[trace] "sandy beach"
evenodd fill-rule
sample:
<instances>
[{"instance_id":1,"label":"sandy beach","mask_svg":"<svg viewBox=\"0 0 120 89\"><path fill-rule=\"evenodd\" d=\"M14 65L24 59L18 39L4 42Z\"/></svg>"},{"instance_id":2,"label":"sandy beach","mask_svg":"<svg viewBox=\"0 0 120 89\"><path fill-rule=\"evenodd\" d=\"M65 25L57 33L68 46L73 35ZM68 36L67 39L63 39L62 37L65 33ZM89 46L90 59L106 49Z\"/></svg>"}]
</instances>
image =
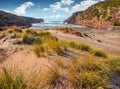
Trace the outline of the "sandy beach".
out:
<instances>
[{"instance_id":1,"label":"sandy beach","mask_svg":"<svg viewBox=\"0 0 120 89\"><path fill-rule=\"evenodd\" d=\"M1 74L1 72L4 67L8 69L18 70L23 72L25 80L30 80L28 79L33 78L38 74L40 74L47 78L47 77L49 78L47 73L48 73L50 68L57 70L57 68L61 71L64 76L67 76L66 72L64 72L66 69L66 67L74 58L78 59L80 58L84 59L93 58L99 60L103 59L98 57L97 57L93 54L89 53L89 51L78 50L69 48L67 51L64 50L62 55L61 55L54 53L52 55L48 55L47 57L42 56L38 57L32 49L34 46L34 44L24 43L21 44L21 43L16 44L15 42L20 40L14 38L16 37L12 34L7 33L7 34L5 37L1 32L0 45L0 49L2 49L4 50L2 54L0 52L0 57L4 55L5 55L3 59L2 61L1 59L0 72ZM58 38L58 42L62 41L62 40L66 42L73 41L75 41L82 44L88 45L92 48L94 49L101 50L106 53L110 56L114 56L119 57L120 51L120 34L118 30L118 32L96 31L89 31L81 32L82 36L78 36L74 34L69 33L65 33L60 30L55 30L55 29L53 30L18 30L17 32L22 35L26 31L29 36L25 39L29 39L24 42L31 42L29 38L31 35L33 38L39 36L41 40L43 34L44 37L46 37L46 33L49 37L55 36L52 38L56 37ZM117 75L115 75L115 79L113 76L109 81L111 85L119 89L120 85L118 81L120 81L119 76ZM65 68L61 69L58 65L60 66L65 66ZM52 43L51 47L53 46L57 46L56 44ZM66 89L71 89L70 86L65 86L68 88ZM40 32L42 33L41 37L39 34ZM51 36L49 36L49 34L47 32L51 33ZM45 88L43 89L47 89L49 88ZM58 50L59 48L55 49ZM48 50L44 51L47 52ZM12 31L15 32L15 30ZM35 41L33 40L32 40L33 42ZM47 43L46 41L45 45ZM57 67L55 66L57 65ZM117 81L116 79L117 77ZM8 31L9 33L9 30ZM62 46L62 43L61 44ZM64 65L63 64L64 62ZM119 85L116 85L117 84Z\"/></svg>"},{"instance_id":2,"label":"sandy beach","mask_svg":"<svg viewBox=\"0 0 120 89\"><path fill-rule=\"evenodd\" d=\"M60 31L52 30L48 30L48 32L49 32L56 37L62 40L65 40L70 41L75 40L75 41L83 43L88 44L96 48L102 49L102 50L106 52L114 55L118 55L119 57L120 53L120 32L119 30L117 31L110 32L110 31L92 30L92 31L87 33L87 35L90 37L83 36L85 37L76 36L68 33L64 33Z\"/></svg>"}]
</instances>

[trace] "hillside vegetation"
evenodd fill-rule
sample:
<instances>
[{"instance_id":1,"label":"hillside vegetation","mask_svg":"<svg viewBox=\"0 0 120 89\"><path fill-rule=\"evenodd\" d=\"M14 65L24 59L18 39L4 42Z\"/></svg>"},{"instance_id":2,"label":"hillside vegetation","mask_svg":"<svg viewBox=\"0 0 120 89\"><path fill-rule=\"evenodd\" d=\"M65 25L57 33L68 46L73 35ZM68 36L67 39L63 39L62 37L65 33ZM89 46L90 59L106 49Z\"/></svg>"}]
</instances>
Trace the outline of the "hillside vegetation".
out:
<instances>
[{"instance_id":1,"label":"hillside vegetation","mask_svg":"<svg viewBox=\"0 0 120 89\"><path fill-rule=\"evenodd\" d=\"M8 13L9 12L0 11L0 27L4 27L11 26L15 25L19 27L24 27L24 28L32 26L31 25L31 23L39 23L45 21L42 19L38 19L30 17L26 17L18 16L14 14Z\"/></svg>"},{"instance_id":2,"label":"hillside vegetation","mask_svg":"<svg viewBox=\"0 0 120 89\"><path fill-rule=\"evenodd\" d=\"M79 24L89 26L95 28L100 28L104 29L109 28L113 28L115 26L120 26L120 1L118 0L105 0L105 1L95 4L90 7L84 11L77 12L75 13L64 22L66 22L74 24Z\"/></svg>"}]
</instances>

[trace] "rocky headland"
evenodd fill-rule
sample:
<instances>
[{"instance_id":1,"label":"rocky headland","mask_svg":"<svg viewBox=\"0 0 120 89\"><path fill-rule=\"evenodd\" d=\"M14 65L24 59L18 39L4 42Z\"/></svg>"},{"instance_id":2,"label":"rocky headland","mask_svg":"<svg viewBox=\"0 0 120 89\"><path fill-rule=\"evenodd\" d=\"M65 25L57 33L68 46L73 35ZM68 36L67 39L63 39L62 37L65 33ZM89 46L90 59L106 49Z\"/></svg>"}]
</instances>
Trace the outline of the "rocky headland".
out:
<instances>
[{"instance_id":1,"label":"rocky headland","mask_svg":"<svg viewBox=\"0 0 120 89\"><path fill-rule=\"evenodd\" d=\"M106 30L116 29L120 28L120 1L118 0L105 0L105 1L95 4L90 7L84 11L80 11L73 13L73 15L69 17L69 18L64 21L71 24L73 24L82 25L98 29L108 29Z\"/></svg>"},{"instance_id":2,"label":"rocky headland","mask_svg":"<svg viewBox=\"0 0 120 89\"><path fill-rule=\"evenodd\" d=\"M32 23L37 23L44 22L44 20L40 18L41 19L38 19L30 17L17 16L17 15L2 11L0 11L0 27L2 28L6 28L14 25L19 27L26 28L30 27Z\"/></svg>"}]
</instances>

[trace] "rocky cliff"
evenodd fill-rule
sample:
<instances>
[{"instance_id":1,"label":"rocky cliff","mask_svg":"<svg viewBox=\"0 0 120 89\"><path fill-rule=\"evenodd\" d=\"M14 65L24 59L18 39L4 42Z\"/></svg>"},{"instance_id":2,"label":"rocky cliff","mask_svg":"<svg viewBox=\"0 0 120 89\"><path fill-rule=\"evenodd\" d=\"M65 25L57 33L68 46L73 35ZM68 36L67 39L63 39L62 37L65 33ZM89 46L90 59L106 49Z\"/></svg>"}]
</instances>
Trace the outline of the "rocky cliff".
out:
<instances>
[{"instance_id":1,"label":"rocky cliff","mask_svg":"<svg viewBox=\"0 0 120 89\"><path fill-rule=\"evenodd\" d=\"M9 13L2 11L0 11L0 27L12 26L15 25L19 27L23 27L24 28L32 26L31 25L31 23L39 23L45 21L42 19L38 19L30 17L25 17L19 16Z\"/></svg>"},{"instance_id":2,"label":"rocky cliff","mask_svg":"<svg viewBox=\"0 0 120 89\"><path fill-rule=\"evenodd\" d=\"M31 17L22 17L25 19L30 23L39 23L44 22L44 20L40 18L38 19Z\"/></svg>"},{"instance_id":3,"label":"rocky cliff","mask_svg":"<svg viewBox=\"0 0 120 89\"><path fill-rule=\"evenodd\" d=\"M120 0L106 0L103 2L98 3L94 5L93 5L84 11L81 11L73 13L73 15L66 20L65 21L65 22L73 24L83 25L99 29L114 29L112 28L120 26Z\"/></svg>"}]
</instances>

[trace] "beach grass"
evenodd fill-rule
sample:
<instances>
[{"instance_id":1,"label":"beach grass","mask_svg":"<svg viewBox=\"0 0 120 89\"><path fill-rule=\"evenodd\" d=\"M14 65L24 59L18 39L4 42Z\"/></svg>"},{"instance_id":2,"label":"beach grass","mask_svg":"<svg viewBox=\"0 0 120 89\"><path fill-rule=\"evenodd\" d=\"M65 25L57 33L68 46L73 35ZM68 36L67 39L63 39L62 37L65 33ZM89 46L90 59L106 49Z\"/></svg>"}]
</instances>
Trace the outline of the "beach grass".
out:
<instances>
[{"instance_id":1,"label":"beach grass","mask_svg":"<svg viewBox=\"0 0 120 89\"><path fill-rule=\"evenodd\" d=\"M17 71L12 71L10 68L9 70L5 67L2 68L2 73L0 75L0 89L26 89L26 82L25 84L23 76L21 72L15 73Z\"/></svg>"},{"instance_id":2,"label":"beach grass","mask_svg":"<svg viewBox=\"0 0 120 89\"><path fill-rule=\"evenodd\" d=\"M43 31L36 31L32 29L21 30L15 27L12 28L4 31L3 30L3 34L14 34L16 39L16 43L18 43L30 45L32 46L32 50L34 51L37 56L42 56L43 54L43 56L47 55L48 56L53 54L57 54L60 55L64 53L66 50L67 52L69 48L74 48L72 49L78 50L85 51L98 57L108 58L107 57L109 56L106 53L100 50L97 50L86 44L81 43L74 41L69 41L71 42L66 41L58 40L59 39L51 35L51 33ZM69 30L69 28L64 28L67 29Z\"/></svg>"},{"instance_id":3,"label":"beach grass","mask_svg":"<svg viewBox=\"0 0 120 89\"><path fill-rule=\"evenodd\" d=\"M56 55L62 56L63 53L72 50L76 50L79 52L87 53L87 57L82 55L81 54L79 58L70 58L67 60L62 59L58 58L48 65L50 66L44 65L47 68L41 72L38 73L34 72L34 75L31 74L32 77L26 76L24 72L21 69L20 71L14 67L15 69L12 70L5 67L1 68L0 77L0 89L66 89L100 89L109 88L110 84L108 82L111 77L117 74L120 74L120 58L110 57L109 55L102 51L98 49L96 49L86 44L81 43L74 41L67 41L59 40L48 32L37 31L27 29L29 30L16 31L16 30L11 33L11 31L9 34L15 33L20 36L15 36L17 40L19 38L22 44L19 45L26 45L30 46L31 50L35 53L37 57L46 57ZM0 53L4 50L0 49Z\"/></svg>"},{"instance_id":4,"label":"beach grass","mask_svg":"<svg viewBox=\"0 0 120 89\"><path fill-rule=\"evenodd\" d=\"M7 69L7 67L3 67L1 72L0 75L0 89L44 89L48 88L53 89L59 88L76 89L99 89L109 88L110 86L108 82L111 76L115 75L120 73L120 58L112 58L103 60L103 58L96 59L96 57L90 55L87 59L81 59L83 58L77 59L73 59L66 63L63 59L58 59L49 66L47 66L47 70L44 70L44 73L39 72L39 73L34 72L34 75L30 75L34 77L30 77L28 75L25 79L24 75L25 77L24 72L20 71L15 67L11 71L11 68ZM34 76L35 75L37 76Z\"/></svg>"}]
</instances>

